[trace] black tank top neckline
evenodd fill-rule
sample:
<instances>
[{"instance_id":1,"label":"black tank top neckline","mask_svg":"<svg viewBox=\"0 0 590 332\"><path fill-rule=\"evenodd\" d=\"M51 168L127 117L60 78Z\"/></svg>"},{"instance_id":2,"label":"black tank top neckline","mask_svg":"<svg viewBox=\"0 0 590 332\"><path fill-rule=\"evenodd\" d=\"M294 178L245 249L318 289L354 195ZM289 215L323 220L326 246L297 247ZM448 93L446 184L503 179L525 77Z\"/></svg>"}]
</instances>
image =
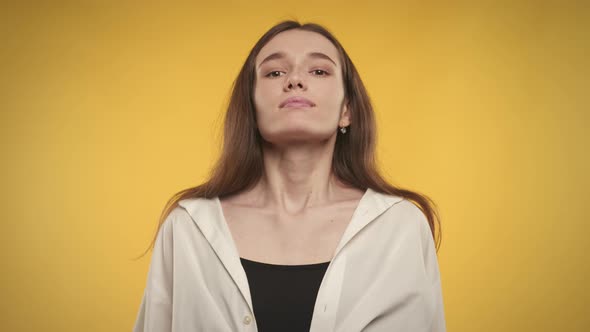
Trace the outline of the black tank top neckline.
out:
<instances>
[{"instance_id":1,"label":"black tank top neckline","mask_svg":"<svg viewBox=\"0 0 590 332\"><path fill-rule=\"evenodd\" d=\"M291 265L273 264L264 262L256 261L240 257L240 260L244 263L250 264L251 266L263 268L282 269L304 269L323 268L329 265L330 261L318 263L307 264Z\"/></svg>"},{"instance_id":2,"label":"black tank top neckline","mask_svg":"<svg viewBox=\"0 0 590 332\"><path fill-rule=\"evenodd\" d=\"M245 270L250 288L254 314L259 332L270 332L274 331L291 332L309 331L313 314L316 299L322 279L331 261L321 263L297 265L285 265L273 264L250 260L240 257L241 262Z\"/></svg>"}]
</instances>

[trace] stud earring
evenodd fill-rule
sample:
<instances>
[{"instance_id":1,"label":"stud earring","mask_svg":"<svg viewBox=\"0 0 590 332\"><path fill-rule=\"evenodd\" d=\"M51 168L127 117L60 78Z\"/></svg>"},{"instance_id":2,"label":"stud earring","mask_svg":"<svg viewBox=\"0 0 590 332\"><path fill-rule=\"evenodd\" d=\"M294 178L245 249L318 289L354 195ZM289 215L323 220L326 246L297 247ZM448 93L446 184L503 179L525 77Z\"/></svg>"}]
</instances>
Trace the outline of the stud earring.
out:
<instances>
[{"instance_id":1,"label":"stud earring","mask_svg":"<svg viewBox=\"0 0 590 332\"><path fill-rule=\"evenodd\" d=\"M346 131L346 127L341 127L340 130L342 134L345 134L347 130Z\"/></svg>"}]
</instances>

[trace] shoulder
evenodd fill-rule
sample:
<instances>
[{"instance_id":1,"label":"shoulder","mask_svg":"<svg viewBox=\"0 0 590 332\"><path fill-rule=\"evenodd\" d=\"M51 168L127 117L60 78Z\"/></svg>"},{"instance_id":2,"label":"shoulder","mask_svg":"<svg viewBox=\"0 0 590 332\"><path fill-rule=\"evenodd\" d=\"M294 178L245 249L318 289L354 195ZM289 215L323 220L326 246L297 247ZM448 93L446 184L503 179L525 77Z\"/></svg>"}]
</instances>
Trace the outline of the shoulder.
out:
<instances>
[{"instance_id":1,"label":"shoulder","mask_svg":"<svg viewBox=\"0 0 590 332\"><path fill-rule=\"evenodd\" d=\"M405 198L401 198L393 204L388 210L389 213L402 217L406 220L412 220L413 222L417 222L420 220L426 220L426 217L423 211L419 208L417 204Z\"/></svg>"},{"instance_id":2,"label":"shoulder","mask_svg":"<svg viewBox=\"0 0 590 332\"><path fill-rule=\"evenodd\" d=\"M193 220L198 212L203 210L207 203L211 204L211 200L200 198L190 198L186 199L183 199L177 202L176 206L167 214L161 226L163 232L171 232L175 228L181 227L192 224Z\"/></svg>"},{"instance_id":3,"label":"shoulder","mask_svg":"<svg viewBox=\"0 0 590 332\"><path fill-rule=\"evenodd\" d=\"M198 214L204 211L208 211L216 209L216 198L210 198L212 199L204 198L186 198L178 201L177 205L173 211L177 210L177 216L183 217L194 218Z\"/></svg>"},{"instance_id":4,"label":"shoulder","mask_svg":"<svg viewBox=\"0 0 590 332\"><path fill-rule=\"evenodd\" d=\"M405 198L390 207L386 213L389 217L393 227L396 228L396 233L408 241L412 241L419 246L427 264L434 259L431 257L436 257L436 246L434 241L432 229L425 213L416 203Z\"/></svg>"},{"instance_id":5,"label":"shoulder","mask_svg":"<svg viewBox=\"0 0 590 332\"><path fill-rule=\"evenodd\" d=\"M407 232L413 232L423 238L431 234L429 222L427 217L420 207L414 202L406 198L398 196L385 194L379 194L382 198L382 200L389 201L390 206L384 211L382 217L388 219L392 226L395 227L399 230L403 230Z\"/></svg>"},{"instance_id":6,"label":"shoulder","mask_svg":"<svg viewBox=\"0 0 590 332\"><path fill-rule=\"evenodd\" d=\"M383 217L388 229L391 233L393 237L392 242L396 242L399 246L403 246L416 253L420 253L424 264L429 269L429 273L435 273L433 270L433 264L437 264L436 259L436 248L429 221L426 215L420 207L414 202L405 198L401 198L387 209L380 217Z\"/></svg>"},{"instance_id":7,"label":"shoulder","mask_svg":"<svg viewBox=\"0 0 590 332\"><path fill-rule=\"evenodd\" d=\"M169 212L164 222L164 223L173 224L184 221L190 219L190 216L188 212L184 207L180 206L176 206Z\"/></svg>"}]
</instances>

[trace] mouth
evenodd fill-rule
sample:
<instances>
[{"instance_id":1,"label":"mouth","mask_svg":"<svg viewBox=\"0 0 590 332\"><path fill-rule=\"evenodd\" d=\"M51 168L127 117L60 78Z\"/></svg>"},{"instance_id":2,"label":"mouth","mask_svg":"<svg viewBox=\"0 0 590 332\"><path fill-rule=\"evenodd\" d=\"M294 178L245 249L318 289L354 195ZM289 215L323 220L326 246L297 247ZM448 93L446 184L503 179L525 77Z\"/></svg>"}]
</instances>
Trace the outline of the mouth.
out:
<instances>
[{"instance_id":1,"label":"mouth","mask_svg":"<svg viewBox=\"0 0 590 332\"><path fill-rule=\"evenodd\" d=\"M315 106L315 104L311 101L303 97L290 97L282 102L279 106L281 108L307 108Z\"/></svg>"},{"instance_id":2,"label":"mouth","mask_svg":"<svg viewBox=\"0 0 590 332\"><path fill-rule=\"evenodd\" d=\"M313 106L307 103L293 102L291 102L286 104L281 108L302 108L306 107L308 108Z\"/></svg>"}]
</instances>

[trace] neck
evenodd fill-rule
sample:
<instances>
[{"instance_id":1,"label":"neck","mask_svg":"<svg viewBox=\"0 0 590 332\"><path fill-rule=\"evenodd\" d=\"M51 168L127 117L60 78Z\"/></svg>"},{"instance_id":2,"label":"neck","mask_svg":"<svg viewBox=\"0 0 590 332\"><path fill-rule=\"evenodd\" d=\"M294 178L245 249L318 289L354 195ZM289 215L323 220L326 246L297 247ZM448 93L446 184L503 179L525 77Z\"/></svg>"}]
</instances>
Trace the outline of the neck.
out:
<instances>
[{"instance_id":1,"label":"neck","mask_svg":"<svg viewBox=\"0 0 590 332\"><path fill-rule=\"evenodd\" d=\"M254 189L257 205L273 209L292 215L299 214L307 208L325 205L334 199L337 190L343 186L335 178L332 172L332 158L334 148L333 144L309 144L293 145L283 148L268 145L263 148L263 153L265 172L261 180Z\"/></svg>"}]
</instances>

